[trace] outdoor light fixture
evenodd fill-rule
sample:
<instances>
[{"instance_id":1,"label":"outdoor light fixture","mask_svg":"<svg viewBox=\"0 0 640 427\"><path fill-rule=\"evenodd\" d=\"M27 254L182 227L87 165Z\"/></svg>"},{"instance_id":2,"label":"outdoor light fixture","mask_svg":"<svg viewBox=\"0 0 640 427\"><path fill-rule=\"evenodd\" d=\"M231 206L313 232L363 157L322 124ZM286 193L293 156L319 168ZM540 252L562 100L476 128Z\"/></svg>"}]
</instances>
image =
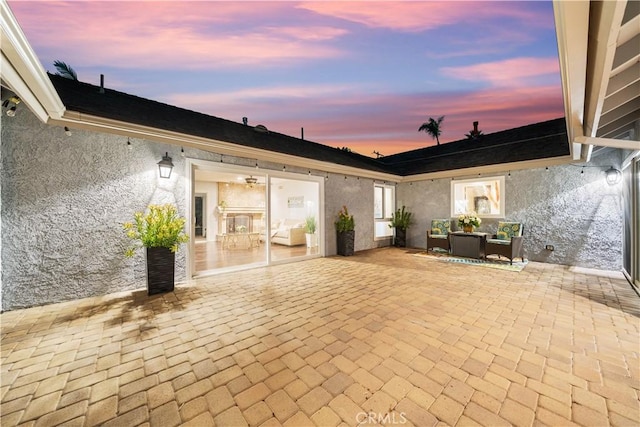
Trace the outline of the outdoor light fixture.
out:
<instances>
[{"instance_id":1,"label":"outdoor light fixture","mask_svg":"<svg viewBox=\"0 0 640 427\"><path fill-rule=\"evenodd\" d=\"M159 172L161 178L170 178L171 173L174 166L172 162L172 158L168 156L168 152L167 151L160 162L158 162Z\"/></svg>"},{"instance_id":2,"label":"outdoor light fixture","mask_svg":"<svg viewBox=\"0 0 640 427\"><path fill-rule=\"evenodd\" d=\"M16 113L17 105L21 102L20 98L16 96L12 96L3 102L2 106L7 109L6 114L10 117L14 117Z\"/></svg>"},{"instance_id":3,"label":"outdoor light fixture","mask_svg":"<svg viewBox=\"0 0 640 427\"><path fill-rule=\"evenodd\" d=\"M65 125L64 130L64 131L67 136L71 136L72 134L71 130L67 127Z\"/></svg>"},{"instance_id":4,"label":"outdoor light fixture","mask_svg":"<svg viewBox=\"0 0 640 427\"><path fill-rule=\"evenodd\" d=\"M605 171L606 179L607 183L610 185L614 185L620 182L621 176L622 175L620 171L612 166L610 168Z\"/></svg>"}]
</instances>

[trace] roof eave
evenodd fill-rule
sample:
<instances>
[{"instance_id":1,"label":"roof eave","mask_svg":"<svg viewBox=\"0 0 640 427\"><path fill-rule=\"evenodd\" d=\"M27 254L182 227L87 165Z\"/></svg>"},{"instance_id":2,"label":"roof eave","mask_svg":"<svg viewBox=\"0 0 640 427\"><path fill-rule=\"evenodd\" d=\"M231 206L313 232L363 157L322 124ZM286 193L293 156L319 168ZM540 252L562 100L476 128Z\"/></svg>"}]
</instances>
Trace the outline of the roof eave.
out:
<instances>
[{"instance_id":1,"label":"roof eave","mask_svg":"<svg viewBox=\"0 0 640 427\"><path fill-rule=\"evenodd\" d=\"M209 138L202 137L115 120L74 111L67 110L60 119L51 120L51 125L66 126L74 128L144 139L184 147L189 147L226 155L246 158L264 162L281 163L287 166L299 167L306 170L327 172L361 177L390 182L400 182L403 178L398 175L359 168L287 154L232 143Z\"/></svg>"},{"instance_id":2,"label":"roof eave","mask_svg":"<svg viewBox=\"0 0 640 427\"><path fill-rule=\"evenodd\" d=\"M1 71L2 83L12 90L41 121L47 123L50 118L60 118L64 113L65 107L32 48L5 0L0 0L0 46L2 54L2 66Z\"/></svg>"},{"instance_id":3,"label":"roof eave","mask_svg":"<svg viewBox=\"0 0 640 427\"><path fill-rule=\"evenodd\" d=\"M586 80L587 56L589 25L589 9L590 5L588 0L573 1L553 0L555 25L556 29L561 79L570 152L573 160L586 159L586 153L582 149L582 145L574 140L585 135L583 130Z\"/></svg>"}]
</instances>

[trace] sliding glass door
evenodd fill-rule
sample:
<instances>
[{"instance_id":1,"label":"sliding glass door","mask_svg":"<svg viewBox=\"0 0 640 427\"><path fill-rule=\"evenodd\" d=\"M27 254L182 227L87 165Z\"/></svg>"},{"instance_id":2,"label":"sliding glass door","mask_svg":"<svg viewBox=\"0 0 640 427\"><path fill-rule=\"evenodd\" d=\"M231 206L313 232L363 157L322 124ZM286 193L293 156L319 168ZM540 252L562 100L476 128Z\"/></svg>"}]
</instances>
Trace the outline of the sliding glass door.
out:
<instances>
[{"instance_id":1,"label":"sliding glass door","mask_svg":"<svg viewBox=\"0 0 640 427\"><path fill-rule=\"evenodd\" d=\"M322 255L322 225L321 211L322 179L291 173L260 170L195 160L190 160L192 172L189 194L191 201L190 223L191 235L189 262L191 276L199 276Z\"/></svg>"}]
</instances>

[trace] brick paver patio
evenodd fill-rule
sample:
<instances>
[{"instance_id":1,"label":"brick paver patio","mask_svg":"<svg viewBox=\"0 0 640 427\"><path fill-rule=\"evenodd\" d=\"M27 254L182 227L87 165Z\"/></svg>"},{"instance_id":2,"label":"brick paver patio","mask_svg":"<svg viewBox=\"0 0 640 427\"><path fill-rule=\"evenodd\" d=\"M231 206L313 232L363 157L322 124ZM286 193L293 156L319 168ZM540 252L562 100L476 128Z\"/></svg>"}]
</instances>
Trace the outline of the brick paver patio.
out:
<instances>
[{"instance_id":1,"label":"brick paver patio","mask_svg":"<svg viewBox=\"0 0 640 427\"><path fill-rule=\"evenodd\" d=\"M531 262L521 273L446 263L414 256L401 249L387 248L359 253L349 258L326 258L211 277L177 288L174 293L151 297L139 291L2 313L1 425L156 426L257 426L452 425L531 425L638 426L640 385L639 348L640 299L620 275L578 271L569 267Z\"/></svg>"}]
</instances>

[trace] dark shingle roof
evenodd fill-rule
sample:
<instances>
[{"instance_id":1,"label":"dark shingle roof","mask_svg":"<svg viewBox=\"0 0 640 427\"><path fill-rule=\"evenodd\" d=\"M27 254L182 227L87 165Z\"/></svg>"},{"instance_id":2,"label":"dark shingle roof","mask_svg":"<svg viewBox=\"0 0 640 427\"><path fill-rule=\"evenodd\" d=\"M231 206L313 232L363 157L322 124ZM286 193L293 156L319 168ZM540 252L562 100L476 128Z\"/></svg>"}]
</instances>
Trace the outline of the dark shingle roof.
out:
<instances>
[{"instance_id":1,"label":"dark shingle roof","mask_svg":"<svg viewBox=\"0 0 640 427\"><path fill-rule=\"evenodd\" d=\"M373 171L405 176L414 174L434 172L561 156L569 154L565 122L564 118L530 125L486 135L476 140L462 140L375 159L275 132L259 132L254 127L108 89L101 94L97 86L49 74L51 80L63 103L68 110L190 135L222 141L244 146Z\"/></svg>"},{"instance_id":2,"label":"dark shingle roof","mask_svg":"<svg viewBox=\"0 0 640 427\"><path fill-rule=\"evenodd\" d=\"M566 122L564 118L556 119L484 135L476 139L465 139L384 157L379 160L400 175L408 175L459 169L562 156L569 154L569 149L566 128Z\"/></svg>"},{"instance_id":3,"label":"dark shingle roof","mask_svg":"<svg viewBox=\"0 0 640 427\"><path fill-rule=\"evenodd\" d=\"M105 88L104 93L100 93L97 86L49 74L51 81L67 109L97 116L210 139L232 143L243 146L255 148L369 170L380 172L387 172L386 168L375 159L369 157L271 131L261 132L250 126L135 96Z\"/></svg>"}]
</instances>

